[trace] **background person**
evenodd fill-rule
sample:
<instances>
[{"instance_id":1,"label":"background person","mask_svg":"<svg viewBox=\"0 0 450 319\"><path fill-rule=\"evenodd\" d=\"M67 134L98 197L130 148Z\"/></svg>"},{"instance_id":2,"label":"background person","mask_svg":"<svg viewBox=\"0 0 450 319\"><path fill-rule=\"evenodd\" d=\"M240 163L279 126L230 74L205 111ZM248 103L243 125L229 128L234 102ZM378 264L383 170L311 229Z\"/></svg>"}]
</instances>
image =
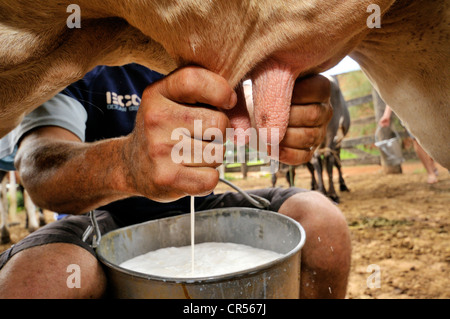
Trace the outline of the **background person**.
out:
<instances>
[{"instance_id":1,"label":"background person","mask_svg":"<svg viewBox=\"0 0 450 319\"><path fill-rule=\"evenodd\" d=\"M417 141L415 137L407 130L407 132L413 141L414 150L425 168L427 173L427 184L433 184L438 182L437 173L438 172L434 161L425 151L420 145ZM392 110L387 104L385 110L379 121L379 125L382 127L389 127L391 123Z\"/></svg>"}]
</instances>

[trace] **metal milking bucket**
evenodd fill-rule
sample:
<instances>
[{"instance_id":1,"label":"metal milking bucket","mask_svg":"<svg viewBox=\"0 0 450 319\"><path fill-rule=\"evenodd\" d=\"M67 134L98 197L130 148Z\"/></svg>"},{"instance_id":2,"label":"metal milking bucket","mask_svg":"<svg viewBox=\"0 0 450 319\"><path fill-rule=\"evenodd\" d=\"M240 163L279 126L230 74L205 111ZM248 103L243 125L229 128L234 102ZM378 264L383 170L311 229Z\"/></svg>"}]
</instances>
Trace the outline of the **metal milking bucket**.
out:
<instances>
[{"instance_id":1,"label":"metal milking bucket","mask_svg":"<svg viewBox=\"0 0 450 319\"><path fill-rule=\"evenodd\" d=\"M283 256L269 263L242 271L218 276L195 278L172 278L155 276L132 271L118 266L123 262L137 256L160 248L190 246L190 216L187 214L155 220L114 230L98 238L96 251L99 259L104 266L108 278L109 296L116 298L186 299L213 299L294 298L299 298L300 290L300 253L305 241L305 231L299 223L289 217L270 211L252 208L223 208L197 212L195 224L195 243L210 242L230 242L278 252ZM263 202L261 198L256 198L256 202Z\"/></svg>"},{"instance_id":2,"label":"metal milking bucket","mask_svg":"<svg viewBox=\"0 0 450 319\"><path fill-rule=\"evenodd\" d=\"M402 145L401 138L397 131L393 130L396 137L380 141L377 138L379 132L382 127L378 126L375 135L375 146L381 150L385 156L385 160L387 165L393 166L401 164L404 160L402 152Z\"/></svg>"}]
</instances>

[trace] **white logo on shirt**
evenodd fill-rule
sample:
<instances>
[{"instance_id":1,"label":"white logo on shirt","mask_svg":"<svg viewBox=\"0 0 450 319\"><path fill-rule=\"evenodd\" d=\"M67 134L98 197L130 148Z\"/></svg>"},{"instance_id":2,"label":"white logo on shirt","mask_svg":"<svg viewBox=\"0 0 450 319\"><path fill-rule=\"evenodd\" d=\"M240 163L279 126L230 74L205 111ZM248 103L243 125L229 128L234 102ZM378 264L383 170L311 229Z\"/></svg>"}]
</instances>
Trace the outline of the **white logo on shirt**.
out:
<instances>
[{"instance_id":1,"label":"white logo on shirt","mask_svg":"<svg viewBox=\"0 0 450 319\"><path fill-rule=\"evenodd\" d=\"M138 95L134 94L132 94L120 95L115 92L108 92L110 91L106 92L106 98L107 108L110 109L114 109L126 112L128 108L131 111L137 111L141 101L141 99Z\"/></svg>"}]
</instances>

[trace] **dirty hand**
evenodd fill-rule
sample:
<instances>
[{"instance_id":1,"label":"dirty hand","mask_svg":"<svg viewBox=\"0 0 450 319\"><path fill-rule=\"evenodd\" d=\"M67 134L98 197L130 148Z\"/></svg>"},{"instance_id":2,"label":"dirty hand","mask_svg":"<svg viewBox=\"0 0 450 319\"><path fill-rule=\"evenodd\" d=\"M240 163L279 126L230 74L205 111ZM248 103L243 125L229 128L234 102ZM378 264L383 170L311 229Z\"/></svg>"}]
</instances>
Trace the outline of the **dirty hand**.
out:
<instances>
[{"instance_id":1,"label":"dirty hand","mask_svg":"<svg viewBox=\"0 0 450 319\"><path fill-rule=\"evenodd\" d=\"M130 135L124 155L129 164L127 183L130 189L138 194L160 202L172 201L188 195L202 195L210 193L215 187L219 178L217 168L222 162L214 162L210 163L202 157L199 163L198 158L194 159L194 155L204 151L205 147L218 138L205 136L205 130L212 127L224 137L229 124L228 117L218 109L231 109L236 103L236 94L224 78L205 69L190 66L178 70L161 80L151 85L144 91L140 108L137 115L135 129ZM175 145L180 144L180 140L188 142L183 145L183 151L190 147L190 158L181 162L174 160L172 151ZM201 127L202 141L197 140L194 144L194 120L201 120ZM180 137L180 131L185 135Z\"/></svg>"},{"instance_id":2,"label":"dirty hand","mask_svg":"<svg viewBox=\"0 0 450 319\"><path fill-rule=\"evenodd\" d=\"M326 77L319 75L316 75L302 79L298 78L293 88L292 102L288 127L286 134L279 147L279 161L291 165L297 165L308 162L312 157L315 149L319 146L326 136L327 126L331 119L333 112L330 102L330 82Z\"/></svg>"},{"instance_id":3,"label":"dirty hand","mask_svg":"<svg viewBox=\"0 0 450 319\"><path fill-rule=\"evenodd\" d=\"M390 125L390 117L388 116L384 116L380 118L379 123L378 123L380 127L389 127Z\"/></svg>"}]
</instances>

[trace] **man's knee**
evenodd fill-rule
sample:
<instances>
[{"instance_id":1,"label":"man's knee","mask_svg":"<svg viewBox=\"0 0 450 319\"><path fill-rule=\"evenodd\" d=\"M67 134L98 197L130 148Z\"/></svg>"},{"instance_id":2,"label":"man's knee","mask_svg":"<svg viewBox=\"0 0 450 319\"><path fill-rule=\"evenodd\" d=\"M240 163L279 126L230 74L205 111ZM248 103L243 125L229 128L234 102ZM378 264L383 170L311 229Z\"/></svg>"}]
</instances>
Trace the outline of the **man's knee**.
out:
<instances>
[{"instance_id":1,"label":"man's knee","mask_svg":"<svg viewBox=\"0 0 450 319\"><path fill-rule=\"evenodd\" d=\"M280 208L279 212L288 216L300 222L303 221L315 221L320 222L320 224L326 225L332 222L335 224L338 223L338 226L343 226L346 228L346 223L345 218L340 209L325 196L319 192L313 191L306 192L300 192L288 198ZM331 220L327 220L326 218L331 218Z\"/></svg>"},{"instance_id":2,"label":"man's knee","mask_svg":"<svg viewBox=\"0 0 450 319\"><path fill-rule=\"evenodd\" d=\"M350 235L346 220L340 209L327 198L318 192L304 192L292 196L284 203L280 209L280 213L286 214L299 222L305 230L306 234L306 241L302 251L302 265L301 294L302 298L344 298L348 281L351 257L351 246Z\"/></svg>"},{"instance_id":3,"label":"man's knee","mask_svg":"<svg viewBox=\"0 0 450 319\"><path fill-rule=\"evenodd\" d=\"M306 234L306 243L308 247L308 251L312 253L316 252L318 253L329 252L324 257L327 255L332 259L344 259L349 261L351 246L349 229L345 217L338 207L334 204L325 196L317 192L312 191L299 193L290 197L281 207L279 212L288 216L298 221L304 227Z\"/></svg>"},{"instance_id":4,"label":"man's knee","mask_svg":"<svg viewBox=\"0 0 450 319\"><path fill-rule=\"evenodd\" d=\"M101 266L96 258L90 253L84 249L76 245L60 243L54 243L35 247L27 249L18 253L11 258L0 271L0 298L98 298L102 296L105 290L106 284L106 279Z\"/></svg>"}]
</instances>

